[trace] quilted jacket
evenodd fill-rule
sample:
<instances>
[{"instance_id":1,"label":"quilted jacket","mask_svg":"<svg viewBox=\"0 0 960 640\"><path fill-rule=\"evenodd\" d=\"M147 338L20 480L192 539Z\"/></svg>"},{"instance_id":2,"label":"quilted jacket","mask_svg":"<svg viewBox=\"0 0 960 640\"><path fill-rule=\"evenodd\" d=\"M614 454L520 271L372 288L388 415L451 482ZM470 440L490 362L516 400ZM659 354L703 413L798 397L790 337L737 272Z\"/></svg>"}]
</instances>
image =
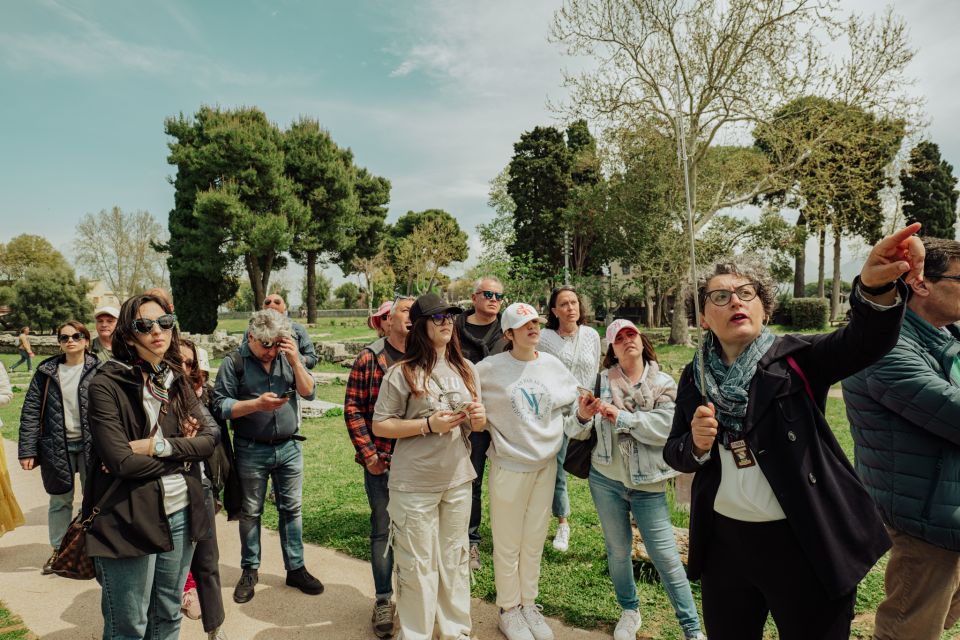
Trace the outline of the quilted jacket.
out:
<instances>
[{"instance_id":1,"label":"quilted jacket","mask_svg":"<svg viewBox=\"0 0 960 640\"><path fill-rule=\"evenodd\" d=\"M843 381L843 392L855 445L855 467L877 505L886 524L897 530L943 548L960 552L960 387L950 379L951 368L960 353L960 329L948 324L947 332L935 328L908 308L897 345L881 361Z\"/></svg>"},{"instance_id":2,"label":"quilted jacket","mask_svg":"<svg viewBox=\"0 0 960 640\"><path fill-rule=\"evenodd\" d=\"M74 474L79 470L71 468L67 447L63 400L58 374L58 366L66 360L63 354L45 360L38 366L27 390L22 409L19 436L18 459L35 458L40 468L45 491L52 495L67 493L74 490ZM88 416L88 385L100 363L97 357L86 353L78 391L84 463L88 464L91 458L92 446ZM44 392L46 392L46 401L44 406ZM41 411L43 415L43 424L41 424Z\"/></svg>"}]
</instances>

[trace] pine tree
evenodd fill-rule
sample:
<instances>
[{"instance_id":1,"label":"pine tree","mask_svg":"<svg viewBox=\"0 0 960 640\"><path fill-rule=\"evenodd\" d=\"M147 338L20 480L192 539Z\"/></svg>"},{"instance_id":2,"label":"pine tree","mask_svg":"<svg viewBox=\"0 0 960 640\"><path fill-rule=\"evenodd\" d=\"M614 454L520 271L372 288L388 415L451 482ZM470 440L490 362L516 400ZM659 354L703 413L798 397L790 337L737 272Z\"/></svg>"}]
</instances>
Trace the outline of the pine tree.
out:
<instances>
[{"instance_id":1,"label":"pine tree","mask_svg":"<svg viewBox=\"0 0 960 640\"><path fill-rule=\"evenodd\" d=\"M941 157L938 145L929 141L922 141L911 151L909 166L901 172L902 197L904 202L903 211L908 223L921 222L923 226L920 235L942 238L955 239L956 231L958 193L956 189L957 179L953 174L953 167Z\"/></svg>"}]
</instances>

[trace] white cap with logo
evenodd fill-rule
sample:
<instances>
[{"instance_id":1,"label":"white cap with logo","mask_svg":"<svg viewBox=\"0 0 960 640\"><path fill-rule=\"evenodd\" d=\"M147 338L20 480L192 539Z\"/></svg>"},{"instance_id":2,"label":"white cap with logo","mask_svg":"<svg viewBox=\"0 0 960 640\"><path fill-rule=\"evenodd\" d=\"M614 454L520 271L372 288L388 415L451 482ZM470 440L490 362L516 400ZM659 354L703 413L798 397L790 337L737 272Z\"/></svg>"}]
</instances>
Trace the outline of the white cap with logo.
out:
<instances>
[{"instance_id":1,"label":"white cap with logo","mask_svg":"<svg viewBox=\"0 0 960 640\"><path fill-rule=\"evenodd\" d=\"M616 338L617 334L622 330L629 327L638 333L641 333L634 323L629 320L620 318L622 319L616 319L606 328L606 337L607 341L612 343Z\"/></svg>"},{"instance_id":2,"label":"white cap with logo","mask_svg":"<svg viewBox=\"0 0 960 640\"><path fill-rule=\"evenodd\" d=\"M208 353L203 347L196 347L197 355L197 366L198 370L210 373L210 363Z\"/></svg>"},{"instance_id":3,"label":"white cap with logo","mask_svg":"<svg viewBox=\"0 0 960 640\"><path fill-rule=\"evenodd\" d=\"M501 329L505 332L511 329L516 329L526 324L532 320L538 320L541 324L547 321L540 316L534 307L528 304L518 302L508 306L501 316Z\"/></svg>"},{"instance_id":4,"label":"white cap with logo","mask_svg":"<svg viewBox=\"0 0 960 640\"><path fill-rule=\"evenodd\" d=\"M111 306L105 306L97 308L94 312L94 319L102 315L109 315L116 319L119 319L120 310L115 307Z\"/></svg>"}]
</instances>

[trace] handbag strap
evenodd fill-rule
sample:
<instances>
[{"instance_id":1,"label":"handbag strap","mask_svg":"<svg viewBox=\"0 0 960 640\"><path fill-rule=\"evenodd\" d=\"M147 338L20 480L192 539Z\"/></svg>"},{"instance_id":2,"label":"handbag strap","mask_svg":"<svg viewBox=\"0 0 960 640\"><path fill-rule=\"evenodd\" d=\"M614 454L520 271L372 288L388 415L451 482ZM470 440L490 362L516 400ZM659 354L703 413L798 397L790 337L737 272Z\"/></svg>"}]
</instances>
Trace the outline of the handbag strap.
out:
<instances>
[{"instance_id":1,"label":"handbag strap","mask_svg":"<svg viewBox=\"0 0 960 640\"><path fill-rule=\"evenodd\" d=\"M46 379L42 396L41 408L39 420L40 429L43 430L43 421L45 412L45 408L47 403L47 398L50 382L50 376L47 376Z\"/></svg>"},{"instance_id":2,"label":"handbag strap","mask_svg":"<svg viewBox=\"0 0 960 640\"><path fill-rule=\"evenodd\" d=\"M788 355L786 359L789 365L797 374L803 382L807 393L811 400L814 400L814 395L810 384L802 370L796 361L792 356Z\"/></svg>"},{"instance_id":3,"label":"handbag strap","mask_svg":"<svg viewBox=\"0 0 960 640\"><path fill-rule=\"evenodd\" d=\"M115 477L111 485L98 501L87 518L83 520L82 525L84 529L88 528L96 516L101 512L101 508L109 499L120 485L121 479Z\"/></svg>"}]
</instances>

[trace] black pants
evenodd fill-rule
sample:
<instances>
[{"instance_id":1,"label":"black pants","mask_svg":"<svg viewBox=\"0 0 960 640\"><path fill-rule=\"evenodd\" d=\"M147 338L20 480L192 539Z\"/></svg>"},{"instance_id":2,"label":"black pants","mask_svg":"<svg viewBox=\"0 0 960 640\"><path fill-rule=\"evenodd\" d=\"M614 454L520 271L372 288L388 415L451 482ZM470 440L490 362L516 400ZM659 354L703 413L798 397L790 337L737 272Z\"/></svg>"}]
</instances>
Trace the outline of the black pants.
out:
<instances>
[{"instance_id":1,"label":"black pants","mask_svg":"<svg viewBox=\"0 0 960 640\"><path fill-rule=\"evenodd\" d=\"M476 476L472 485L472 501L468 532L469 541L470 545L480 545L479 527L481 522L482 510L481 506L482 500L482 486L487 454L491 441L491 437L489 431L471 432L469 436L471 444L471 462L476 472Z\"/></svg>"},{"instance_id":2,"label":"black pants","mask_svg":"<svg viewBox=\"0 0 960 640\"><path fill-rule=\"evenodd\" d=\"M702 602L706 632L710 640L761 640L768 613L772 614L781 640L848 640L856 596L856 590L838 599L829 599L786 521L759 523L741 522L714 513L714 525L708 542L701 576Z\"/></svg>"},{"instance_id":3,"label":"black pants","mask_svg":"<svg viewBox=\"0 0 960 640\"><path fill-rule=\"evenodd\" d=\"M197 587L197 594L201 609L203 628L207 632L213 631L223 624L225 617L221 588L221 580L219 570L219 553L215 521L214 495L207 478L204 478L204 497L212 534L206 539L197 542L190 568Z\"/></svg>"}]
</instances>

